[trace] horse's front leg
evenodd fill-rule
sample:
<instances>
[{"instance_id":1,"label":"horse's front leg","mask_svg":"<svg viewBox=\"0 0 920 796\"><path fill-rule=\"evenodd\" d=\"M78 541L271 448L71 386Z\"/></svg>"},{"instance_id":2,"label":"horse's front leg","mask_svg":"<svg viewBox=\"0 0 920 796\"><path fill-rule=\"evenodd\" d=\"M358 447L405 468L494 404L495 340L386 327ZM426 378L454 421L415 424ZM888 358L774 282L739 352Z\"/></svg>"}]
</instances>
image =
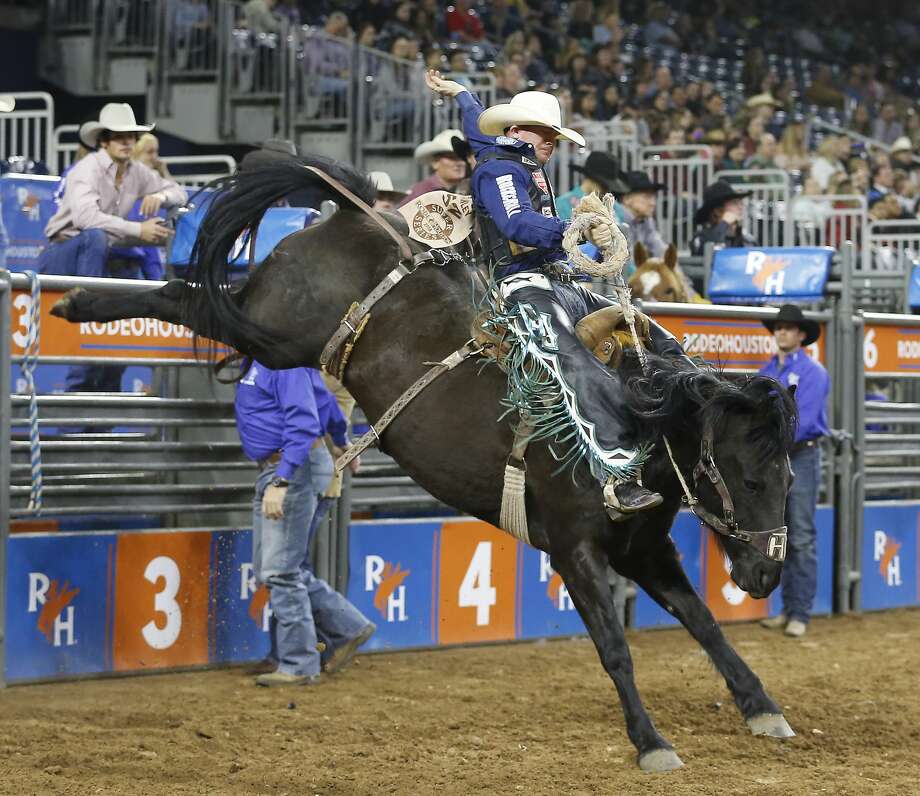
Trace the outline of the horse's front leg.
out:
<instances>
[{"instance_id":1,"label":"horse's front leg","mask_svg":"<svg viewBox=\"0 0 920 796\"><path fill-rule=\"evenodd\" d=\"M617 571L635 581L666 610L676 616L707 653L723 677L740 711L753 734L777 737L790 737L795 734L785 719L780 708L768 695L759 679L728 642L720 627L703 601L692 586L680 564L676 550L669 536L663 536L660 544L631 551L611 563Z\"/></svg>"},{"instance_id":2,"label":"horse's front leg","mask_svg":"<svg viewBox=\"0 0 920 796\"><path fill-rule=\"evenodd\" d=\"M668 742L658 733L644 707L634 681L632 659L620 624L617 618L613 597L607 581L607 559L603 551L593 542L579 541L563 550L552 549L551 554L552 566L561 576L572 599L594 642L603 666L616 686L624 714L628 735L637 750L639 767L648 772L663 772L680 768L683 764Z\"/></svg>"}]
</instances>

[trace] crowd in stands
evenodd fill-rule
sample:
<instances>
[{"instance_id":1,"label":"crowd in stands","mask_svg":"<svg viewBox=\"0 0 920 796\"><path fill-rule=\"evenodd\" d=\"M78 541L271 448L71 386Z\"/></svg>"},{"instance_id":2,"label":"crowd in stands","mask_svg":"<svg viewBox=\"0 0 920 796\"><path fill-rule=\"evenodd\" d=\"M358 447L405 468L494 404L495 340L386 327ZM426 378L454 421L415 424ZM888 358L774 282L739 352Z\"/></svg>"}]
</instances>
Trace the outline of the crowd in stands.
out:
<instances>
[{"instance_id":1,"label":"crowd in stands","mask_svg":"<svg viewBox=\"0 0 920 796\"><path fill-rule=\"evenodd\" d=\"M550 90L560 98L567 121L590 140L598 125L611 121L635 125L640 145L673 146L700 144L711 146L715 169L778 169L788 171L792 185L807 196L863 194L881 218L915 215L920 173L914 153L920 147L919 80L914 71L920 32L920 7L904 2L890 4L883 18L866 2L765 3L758 0L720 0L709 6L684 1L641 3L630 0L494 0L490 3L458 0L449 5L433 0L312 0L299 8L297 20L323 27L326 32L450 74L454 80L474 72L493 72L498 102L526 89ZM816 116L858 134L851 137L811 130L808 121ZM278 3L274 13L292 14L296 2ZM274 0L250 0L246 7L272 8ZM863 137L880 142L874 149Z\"/></svg>"}]
</instances>

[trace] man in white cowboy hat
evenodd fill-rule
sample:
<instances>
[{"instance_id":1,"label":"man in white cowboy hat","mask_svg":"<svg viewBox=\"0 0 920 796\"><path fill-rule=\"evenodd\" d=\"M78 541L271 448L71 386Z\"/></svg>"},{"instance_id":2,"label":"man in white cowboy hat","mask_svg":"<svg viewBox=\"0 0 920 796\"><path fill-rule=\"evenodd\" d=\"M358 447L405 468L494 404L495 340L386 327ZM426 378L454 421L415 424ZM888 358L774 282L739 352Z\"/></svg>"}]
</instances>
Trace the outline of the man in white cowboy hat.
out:
<instances>
[{"instance_id":1,"label":"man in white cowboy hat","mask_svg":"<svg viewBox=\"0 0 920 796\"><path fill-rule=\"evenodd\" d=\"M406 204L419 196L429 192L443 190L452 191L466 175L466 165L463 159L455 153L452 143L453 137L463 139L463 133L456 129L445 129L432 139L421 144L414 150L414 157L417 161L429 164L433 173L429 177L414 184L399 205Z\"/></svg>"},{"instance_id":2,"label":"man in white cowboy hat","mask_svg":"<svg viewBox=\"0 0 920 796\"><path fill-rule=\"evenodd\" d=\"M115 246L164 245L171 233L157 215L161 207L181 205L187 201L187 193L173 181L164 178L143 164L132 159L133 148L139 134L150 131L154 125L142 125L137 122L131 107L123 103L110 103L103 106L98 119L81 125L79 138L86 147L97 150L81 159L69 172L58 211L44 228L50 243L39 256L38 265L41 273L90 277L115 276L108 268L110 249ZM83 366L71 369L67 379L69 390L119 390L122 367ZM121 270L117 276L124 278L140 278L140 265ZM127 219L139 200L141 221Z\"/></svg>"},{"instance_id":3,"label":"man in white cowboy hat","mask_svg":"<svg viewBox=\"0 0 920 796\"><path fill-rule=\"evenodd\" d=\"M540 361L552 363L553 378L561 389L576 396L571 405L566 404L566 422L573 430L581 452L595 477L602 483L606 510L614 521L661 504L661 496L640 485L641 468L649 451L637 444L638 432L624 408L623 384L617 374L603 366L575 335L575 324L590 313L609 306L611 302L577 283L561 245L568 223L557 216L555 197L544 167L561 138L585 146L585 140L578 132L563 126L560 104L554 95L532 90L516 94L510 101L484 110L478 99L459 83L443 79L436 70L426 73L426 83L436 94L456 98L462 112L464 132L477 161L471 182L483 254L493 274L509 313L517 312L533 321L528 344L538 349ZM650 331L655 352L669 356L683 356L683 351L673 337L652 321ZM612 243L613 231L610 222L601 222L589 230L588 237L600 250Z\"/></svg>"},{"instance_id":4,"label":"man in white cowboy hat","mask_svg":"<svg viewBox=\"0 0 920 796\"><path fill-rule=\"evenodd\" d=\"M377 189L377 195L373 207L376 210L394 210L408 196L408 192L396 190L390 176L387 172L379 171L373 171L368 174L371 181Z\"/></svg>"}]
</instances>

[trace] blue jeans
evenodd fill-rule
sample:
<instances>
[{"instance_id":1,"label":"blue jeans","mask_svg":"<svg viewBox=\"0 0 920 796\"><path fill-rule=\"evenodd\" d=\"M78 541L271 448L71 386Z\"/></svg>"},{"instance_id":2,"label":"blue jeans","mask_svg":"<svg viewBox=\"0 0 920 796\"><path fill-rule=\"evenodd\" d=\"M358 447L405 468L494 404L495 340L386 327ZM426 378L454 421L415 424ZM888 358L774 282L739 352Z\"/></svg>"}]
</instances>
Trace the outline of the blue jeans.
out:
<instances>
[{"instance_id":1,"label":"blue jeans","mask_svg":"<svg viewBox=\"0 0 920 796\"><path fill-rule=\"evenodd\" d=\"M102 278L111 276L107 268L109 245L106 233L100 229L90 229L82 231L75 237L56 243L51 243L40 253L37 263L38 271L43 274ZM66 392L120 392L122 375L126 367L113 365L82 364L69 367L66 378ZM118 275L124 278L140 278L139 267L136 274L129 269Z\"/></svg>"},{"instance_id":2,"label":"blue jeans","mask_svg":"<svg viewBox=\"0 0 920 796\"><path fill-rule=\"evenodd\" d=\"M274 629L271 656L278 662L278 671L298 675L312 675L320 673L320 656L316 649L318 623L333 646L359 635L369 621L349 602L311 572L302 568L311 521L316 508L320 486L324 491L329 482L323 478L322 469L322 447L317 447L307 461L294 473L283 502L283 519L273 520L263 517L261 507L262 496L276 473L275 465L265 468L257 479L253 505L253 566L257 582L266 584L269 590ZM313 459L317 460L317 482L313 476Z\"/></svg>"},{"instance_id":3,"label":"blue jeans","mask_svg":"<svg viewBox=\"0 0 920 796\"><path fill-rule=\"evenodd\" d=\"M815 515L821 476L821 453L819 447L808 447L790 456L794 480L786 501L786 521L788 528L787 554L782 573L782 589L783 613L789 618L808 623L816 592L817 575L816 534Z\"/></svg>"}]
</instances>

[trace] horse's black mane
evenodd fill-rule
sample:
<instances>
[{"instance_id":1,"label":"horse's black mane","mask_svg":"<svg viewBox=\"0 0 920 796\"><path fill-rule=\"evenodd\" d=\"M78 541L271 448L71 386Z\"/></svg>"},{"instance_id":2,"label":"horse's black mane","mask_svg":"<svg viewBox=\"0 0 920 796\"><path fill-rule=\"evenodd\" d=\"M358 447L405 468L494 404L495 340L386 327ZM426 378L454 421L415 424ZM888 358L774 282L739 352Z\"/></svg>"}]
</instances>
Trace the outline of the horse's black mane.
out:
<instances>
[{"instance_id":1,"label":"horse's black mane","mask_svg":"<svg viewBox=\"0 0 920 796\"><path fill-rule=\"evenodd\" d=\"M795 403L789 392L772 378L758 375L730 376L705 366L698 369L685 362L650 355L650 375L643 375L636 365L635 373L627 379L626 400L627 407L644 431L655 437L686 427L688 422L698 426L700 431L707 426L717 429L727 415L735 413L748 414L756 419L750 433L752 442L766 459L791 448L797 423Z\"/></svg>"}]
</instances>

